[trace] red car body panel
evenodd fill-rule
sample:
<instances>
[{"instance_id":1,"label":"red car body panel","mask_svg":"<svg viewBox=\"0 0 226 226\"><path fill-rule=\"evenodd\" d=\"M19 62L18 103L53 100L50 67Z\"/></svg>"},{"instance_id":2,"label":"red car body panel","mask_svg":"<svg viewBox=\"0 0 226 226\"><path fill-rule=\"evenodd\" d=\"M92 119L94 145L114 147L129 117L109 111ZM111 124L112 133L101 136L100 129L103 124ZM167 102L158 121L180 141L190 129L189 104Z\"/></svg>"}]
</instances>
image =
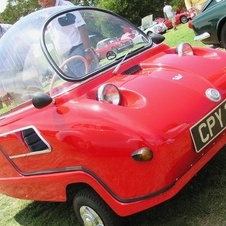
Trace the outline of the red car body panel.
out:
<instances>
[{"instance_id":1,"label":"red car body panel","mask_svg":"<svg viewBox=\"0 0 226 226\"><path fill-rule=\"evenodd\" d=\"M225 63L226 59L225 53L217 50L197 47L193 48L194 54L180 56L175 49L164 44L160 44L141 50L127 59L121 60L113 66L106 66L105 70L101 69L97 75L76 81L73 87L70 80L62 84L61 88L72 87L65 92L61 92L53 97L54 101L47 106L41 109L34 108L30 100L8 112L0 121L1 132L0 137L0 192L13 197L24 199L46 201L67 201L66 189L69 185L86 184L94 189L119 216L127 216L154 206L170 198L180 191L187 183L225 144L224 130L199 151L195 151L190 129L226 99ZM22 131L27 128L34 128L49 145L47 150L33 153L29 152L22 137ZM97 91L102 83L114 84L120 91L122 100L118 106L97 100ZM143 147L149 147L153 154L153 159L145 162L134 161L131 154ZM208 88L214 88L218 90L221 96L221 100L215 102L208 99L205 94ZM200 131L205 138L211 135L213 124L209 120L203 125L210 130ZM139 70L131 72L134 66L139 66ZM54 87L55 91L60 87Z\"/></svg>"},{"instance_id":2,"label":"red car body panel","mask_svg":"<svg viewBox=\"0 0 226 226\"><path fill-rule=\"evenodd\" d=\"M185 60L172 55L173 49L162 45L152 50L148 51L140 57L136 57L136 62L142 66L142 71L134 75L128 76L126 79L120 75L116 78L111 78L123 91L124 98L132 97L129 103L125 103L126 108L130 107L129 114L132 120L124 117L125 108L117 109L117 116L115 111L116 106L112 105L105 106L112 114L107 116L116 124L107 126L104 118L97 115L104 114L103 102L98 104L99 111L91 110L90 114L95 118L95 123L87 115L87 108L94 110L97 104L93 95L100 78L96 78L92 84L86 84L56 99L56 104L42 110L29 109L18 115L12 116L0 124L3 131L14 131L22 125L30 125L31 121L33 125L38 128L46 140L51 142L53 152L43 155L30 156L25 158L11 159L9 165L9 161L2 153L0 160L3 164L1 168L1 183L0 188L1 192L18 198L24 198L37 200L62 201L66 199L65 187L70 183L82 182L91 184L104 198L108 198L111 206L118 214L123 215L132 214L141 208L142 210L164 201L180 190L187 182L224 144L224 138L219 138L218 145L200 153L195 153L192 148L185 153L181 151L187 146L191 146L191 138L188 132L181 134L195 123L196 116L202 118L204 109L214 108L215 104L211 103L202 107L202 111L195 111L195 117L191 115L190 109L195 109L204 102L205 97L189 88L195 83L199 89L203 85L203 90L209 86L209 80L204 86L202 78L196 75L201 75L200 67L194 69L192 78L186 76L189 70L189 57ZM127 158L131 152L140 146L141 139L144 146L149 144L156 155L151 163L135 164L131 158ZM10 156L16 155L24 147L14 135L5 136L1 138L1 149ZM173 75L171 70L183 71L186 79L182 87L178 87L175 94L175 86L171 80ZM149 89L153 90L152 95L159 99L157 106L153 103L151 112L146 108L151 100L144 98ZM184 106L176 118L175 111L176 103L181 102L187 96L190 105ZM133 179L128 187L117 183L117 176L123 171L124 180L128 180L133 174ZM135 132L125 136L135 120L137 128ZM208 64L209 59L197 58L196 64ZM175 99L175 104L170 103L162 105L166 97ZM146 178L141 179L141 173L144 169L150 176L150 181ZM168 72L161 76L158 71L159 64ZM153 88L161 83L162 91L161 97L158 95L159 91ZM208 55L209 49L204 50L196 49L197 53ZM156 123L156 116L161 114L165 121ZM123 127L116 119L121 116L126 123ZM185 159L195 166L188 169L184 163ZM122 66L121 71L131 66L131 61ZM48 114L48 122L43 129L42 123ZM172 137L178 140L176 147L171 141ZM217 65L214 69L223 67L223 63ZM95 155L90 155L88 150L93 150ZM110 162L115 162L110 170L109 166ZM46 163L47 154L49 159L55 159ZM102 150L108 148L107 156ZM72 95L78 100L74 104ZM218 58L222 55L218 53L214 58ZM77 120L73 115L81 115ZM92 140L92 143L86 143L85 140ZM148 131L151 126L153 135ZM224 82L222 88L226 88L226 82ZM105 134L103 143L101 134ZM190 101L194 99L200 99L196 102ZM208 74L213 75L209 68ZM103 76L109 77L110 72ZM127 208L122 207L126 202ZM208 72L203 69L202 74ZM143 93L143 97L136 93ZM54 150L61 148L60 152ZM82 167L77 163L82 162ZM167 118L164 117L167 110ZM149 117L149 123L145 118ZM106 167L109 171L103 171ZM178 96L177 92L183 94ZM159 192L164 194L158 196ZM142 86L137 85L142 82ZM130 91L135 89L135 93ZM145 116L140 119L140 115ZM190 119L185 121L185 117ZM143 128L139 132L139 127ZM42 191L37 194L37 190ZM63 131L59 130L64 127ZM158 165L161 160L162 164ZM168 124L168 128L164 126ZM154 134L158 134L157 138Z\"/></svg>"}]
</instances>

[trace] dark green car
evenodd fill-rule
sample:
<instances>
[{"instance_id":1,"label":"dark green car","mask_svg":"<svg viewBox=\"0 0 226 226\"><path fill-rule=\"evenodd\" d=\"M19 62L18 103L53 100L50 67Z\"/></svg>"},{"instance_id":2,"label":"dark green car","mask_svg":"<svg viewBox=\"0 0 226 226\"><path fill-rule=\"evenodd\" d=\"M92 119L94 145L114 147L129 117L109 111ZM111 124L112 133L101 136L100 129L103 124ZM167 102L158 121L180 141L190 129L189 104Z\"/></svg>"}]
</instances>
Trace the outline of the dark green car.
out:
<instances>
[{"instance_id":1,"label":"dark green car","mask_svg":"<svg viewBox=\"0 0 226 226\"><path fill-rule=\"evenodd\" d=\"M194 31L195 35L196 35L195 40L201 40L203 44L218 46L226 49L226 1L224 0L209 0L203 9L202 13L194 18L191 22L191 26Z\"/></svg>"}]
</instances>

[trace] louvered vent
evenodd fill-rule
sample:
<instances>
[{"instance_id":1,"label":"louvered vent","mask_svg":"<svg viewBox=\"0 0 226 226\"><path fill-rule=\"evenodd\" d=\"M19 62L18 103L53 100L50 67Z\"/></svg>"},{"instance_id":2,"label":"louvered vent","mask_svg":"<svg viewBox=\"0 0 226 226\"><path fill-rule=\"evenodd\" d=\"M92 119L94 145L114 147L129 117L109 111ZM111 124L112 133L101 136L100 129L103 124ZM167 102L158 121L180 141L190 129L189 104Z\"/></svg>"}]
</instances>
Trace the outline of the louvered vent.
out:
<instances>
[{"instance_id":1,"label":"louvered vent","mask_svg":"<svg viewBox=\"0 0 226 226\"><path fill-rule=\"evenodd\" d=\"M139 71L143 69L139 66L141 65L134 65L134 66L130 68L123 72L122 73L123 75L134 74Z\"/></svg>"}]
</instances>

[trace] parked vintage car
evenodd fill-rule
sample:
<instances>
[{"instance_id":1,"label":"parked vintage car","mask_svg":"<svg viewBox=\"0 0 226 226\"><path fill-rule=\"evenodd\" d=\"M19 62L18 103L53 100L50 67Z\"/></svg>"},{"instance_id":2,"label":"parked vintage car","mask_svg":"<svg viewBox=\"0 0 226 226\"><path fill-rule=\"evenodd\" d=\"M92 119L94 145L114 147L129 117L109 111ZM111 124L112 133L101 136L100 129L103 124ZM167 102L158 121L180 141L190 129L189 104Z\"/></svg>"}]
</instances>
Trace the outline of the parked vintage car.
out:
<instances>
[{"instance_id":1,"label":"parked vintage car","mask_svg":"<svg viewBox=\"0 0 226 226\"><path fill-rule=\"evenodd\" d=\"M153 21L153 16L152 14L147 16L143 18L142 18L141 22L141 26L139 26L139 30L140 29L146 34L149 36L151 36L151 34L164 34L167 30L168 29L166 25L162 22L159 22Z\"/></svg>"},{"instance_id":2,"label":"parked vintage car","mask_svg":"<svg viewBox=\"0 0 226 226\"><path fill-rule=\"evenodd\" d=\"M196 35L195 40L201 40L203 44L209 45L213 45L217 47L221 47L226 49L226 16L225 12L226 2L222 0L209 0L206 4L201 14L196 17L189 23L189 27L193 29L195 34Z\"/></svg>"},{"instance_id":3,"label":"parked vintage car","mask_svg":"<svg viewBox=\"0 0 226 226\"><path fill-rule=\"evenodd\" d=\"M157 34L162 34L166 33L167 29L166 25L164 23L158 22L153 21L153 24L149 27L147 27L147 28L143 30L142 27L140 27L141 31L142 29L144 33L148 35L149 36L151 36L152 33Z\"/></svg>"},{"instance_id":4,"label":"parked vintage car","mask_svg":"<svg viewBox=\"0 0 226 226\"><path fill-rule=\"evenodd\" d=\"M99 58L100 59L101 59L105 58L107 53L110 51L112 51L116 53L124 50L130 48L132 48L134 43L133 43L132 39L126 36L125 38L124 36L120 38L115 37L111 38L107 38L98 42L96 46L95 50Z\"/></svg>"},{"instance_id":5,"label":"parked vintage car","mask_svg":"<svg viewBox=\"0 0 226 226\"><path fill-rule=\"evenodd\" d=\"M0 40L0 94L3 98L3 107L0 111L0 193L20 199L59 202L66 202L69 194L74 196L73 206L76 214L82 225L109 226L124 225L124 217L148 209L165 201L177 194L226 143L225 129L226 125L226 73L225 69L226 53L215 49L198 47L192 47L187 43L182 43L175 47L170 47L164 43L156 44L163 40L160 34L153 35L153 40L128 21L109 11L92 7L51 7L34 12L15 23ZM112 38L123 36L126 27L132 28L136 36L142 37L136 45L119 53L109 51L104 58L98 61L94 48L104 37ZM69 57L71 50L75 48L67 38L77 18L86 30L93 48L84 50L83 45L79 44L80 54ZM49 83L42 80L47 74L51 74ZM81 69L78 73L77 66ZM73 65L75 70L71 70Z\"/></svg>"},{"instance_id":6,"label":"parked vintage car","mask_svg":"<svg viewBox=\"0 0 226 226\"><path fill-rule=\"evenodd\" d=\"M196 16L195 11L196 10L191 9L191 10L180 12L179 10L175 15L176 25L181 24L181 23L184 24L186 23ZM173 26L171 20L165 20L165 18L164 18L159 17L155 18L155 21L160 23L164 23L167 28L167 29L171 29Z\"/></svg>"}]
</instances>

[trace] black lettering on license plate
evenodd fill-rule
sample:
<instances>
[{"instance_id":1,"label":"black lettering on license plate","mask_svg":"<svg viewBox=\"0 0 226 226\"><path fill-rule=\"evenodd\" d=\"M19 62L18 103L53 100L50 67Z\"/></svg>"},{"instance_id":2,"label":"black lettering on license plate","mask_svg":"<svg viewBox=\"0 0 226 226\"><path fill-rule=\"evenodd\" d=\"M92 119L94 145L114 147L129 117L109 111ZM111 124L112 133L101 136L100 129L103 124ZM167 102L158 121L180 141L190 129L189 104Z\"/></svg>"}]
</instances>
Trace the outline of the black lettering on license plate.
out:
<instances>
[{"instance_id":1,"label":"black lettering on license plate","mask_svg":"<svg viewBox=\"0 0 226 226\"><path fill-rule=\"evenodd\" d=\"M190 131L195 148L195 149L197 153L199 152L205 147L216 137L225 129L226 125L226 100L220 104L220 105L213 110L207 115L192 127L191 126Z\"/></svg>"}]
</instances>

